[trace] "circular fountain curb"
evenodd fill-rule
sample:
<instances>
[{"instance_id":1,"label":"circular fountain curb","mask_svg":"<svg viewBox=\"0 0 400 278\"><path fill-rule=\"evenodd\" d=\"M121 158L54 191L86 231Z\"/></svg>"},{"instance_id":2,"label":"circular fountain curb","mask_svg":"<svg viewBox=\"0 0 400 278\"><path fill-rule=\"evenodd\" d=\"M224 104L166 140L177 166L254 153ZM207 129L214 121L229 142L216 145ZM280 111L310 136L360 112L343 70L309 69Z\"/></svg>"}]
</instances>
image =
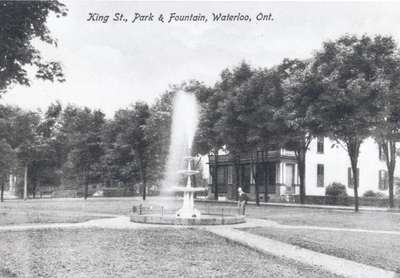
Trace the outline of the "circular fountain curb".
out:
<instances>
[{"instance_id":1,"label":"circular fountain curb","mask_svg":"<svg viewBox=\"0 0 400 278\"><path fill-rule=\"evenodd\" d=\"M180 218L173 215L166 215L146 214L148 215L131 214L130 219L132 222L150 224L180 225L185 225L189 226L198 225L224 225L244 223L245 221L245 216L227 216L205 215L204 214L199 218Z\"/></svg>"}]
</instances>

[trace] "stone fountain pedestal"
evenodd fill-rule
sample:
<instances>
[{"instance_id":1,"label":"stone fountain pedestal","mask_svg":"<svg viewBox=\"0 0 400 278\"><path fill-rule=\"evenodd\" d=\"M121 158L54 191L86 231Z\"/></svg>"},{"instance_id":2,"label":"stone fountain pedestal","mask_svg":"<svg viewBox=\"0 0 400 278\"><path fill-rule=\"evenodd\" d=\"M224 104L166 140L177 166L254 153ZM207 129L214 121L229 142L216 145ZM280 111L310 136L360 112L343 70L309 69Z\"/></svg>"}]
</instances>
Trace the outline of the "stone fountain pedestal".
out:
<instances>
[{"instance_id":1,"label":"stone fountain pedestal","mask_svg":"<svg viewBox=\"0 0 400 278\"><path fill-rule=\"evenodd\" d=\"M193 170L191 168L191 163L194 159L194 157L185 157L185 161L187 161L188 166L186 170L179 171L179 174L186 176L186 187L173 187L171 191L178 192L183 192L183 204L182 208L177 211L176 217L183 218L198 218L201 216L201 212L194 207L194 196L196 192L202 192L207 191L207 188L199 187L191 187L191 177L194 175L199 173L199 171Z\"/></svg>"}]
</instances>

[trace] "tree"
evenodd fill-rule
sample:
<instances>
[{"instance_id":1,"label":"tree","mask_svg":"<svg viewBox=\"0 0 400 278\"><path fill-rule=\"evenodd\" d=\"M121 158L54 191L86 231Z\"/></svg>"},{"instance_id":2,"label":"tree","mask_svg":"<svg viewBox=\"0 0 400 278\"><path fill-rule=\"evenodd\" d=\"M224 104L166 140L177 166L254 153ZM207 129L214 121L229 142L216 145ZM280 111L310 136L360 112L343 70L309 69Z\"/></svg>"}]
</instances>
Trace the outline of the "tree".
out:
<instances>
[{"instance_id":1,"label":"tree","mask_svg":"<svg viewBox=\"0 0 400 278\"><path fill-rule=\"evenodd\" d=\"M248 129L247 140L247 150L251 152L251 172L255 181L256 201L258 205L259 193L259 188L260 180L264 179L264 199L268 201L268 193L267 170L265 166L265 160L270 150L282 147L282 143L286 137L286 130L282 120L276 116L278 110L282 105L283 99L279 76L275 70L262 69L255 72L249 80L241 86L242 93L240 94L240 98L243 103L243 107L248 108L241 113L240 118ZM259 176L262 171L264 172L264 177Z\"/></svg>"},{"instance_id":2,"label":"tree","mask_svg":"<svg viewBox=\"0 0 400 278\"><path fill-rule=\"evenodd\" d=\"M60 132L65 139L68 147L66 167L70 170L69 174L75 182L83 183L84 194L83 195L86 200L89 193L89 184L100 180L101 174L101 158L104 153L102 138L102 133L105 121L104 117L105 115L99 110L92 110L86 107L82 108L71 106L67 106L63 112L63 125Z\"/></svg>"},{"instance_id":3,"label":"tree","mask_svg":"<svg viewBox=\"0 0 400 278\"><path fill-rule=\"evenodd\" d=\"M319 96L321 89L316 79L316 77L311 70L311 62L307 61L284 59L277 69L280 79L283 96L283 102L275 114L275 118L280 118L285 127L285 147L294 151L297 162L300 181L299 187L300 191L300 203L304 205L306 192L305 187L306 159L306 153L313 138L317 135L323 134L322 124L318 117L314 114L316 101Z\"/></svg>"},{"instance_id":4,"label":"tree","mask_svg":"<svg viewBox=\"0 0 400 278\"><path fill-rule=\"evenodd\" d=\"M280 88L279 77L277 73L266 69L260 70L253 70L246 62L231 70L224 70L221 75L221 81L217 83L211 92L206 94L199 127L198 137L203 140L197 142L204 145L204 150L208 151L213 150L215 159L213 173L214 188L216 188L216 171L218 160L217 151L224 146L232 156L236 175L236 194L240 181L240 158L243 153L251 153L251 174L255 180L259 180L260 163L264 162L265 152L279 144L280 137L283 133L281 119L276 120L274 114L282 102L282 92ZM256 200L258 205L259 195L258 182L256 182ZM259 153L263 153L259 162ZM265 195L269 194L266 189ZM217 191L214 198L217 198Z\"/></svg>"},{"instance_id":5,"label":"tree","mask_svg":"<svg viewBox=\"0 0 400 278\"><path fill-rule=\"evenodd\" d=\"M0 7L0 95L6 92L9 86L13 84L18 84L28 86L30 85L30 81L26 67L32 65L35 70L35 77L40 79L54 81L64 81L64 77L60 63L53 61L44 61L39 50L32 44L33 39L38 39L45 43L57 46L57 41L51 35L46 23L48 15L53 12L57 17L65 16L67 12L65 5L57 1L1 1Z\"/></svg>"},{"instance_id":6,"label":"tree","mask_svg":"<svg viewBox=\"0 0 400 278\"><path fill-rule=\"evenodd\" d=\"M29 168L31 164L35 159L38 155L38 149L39 139L37 135L36 130L39 124L40 120L40 115L37 113L29 111L18 110L15 116L11 118L11 135L10 144L16 152L19 163L21 164L24 170L24 182L23 197L25 201L28 197L28 180Z\"/></svg>"},{"instance_id":7,"label":"tree","mask_svg":"<svg viewBox=\"0 0 400 278\"><path fill-rule=\"evenodd\" d=\"M122 142L119 135L124 129L124 126L119 126L119 122L111 120L106 123L102 136L102 140L104 143L104 154L101 159L102 163L103 179L104 184L112 185L115 183L120 184L122 183L125 187L130 186L133 193L134 191L134 182L138 179L137 175L136 166L133 155L127 145Z\"/></svg>"},{"instance_id":8,"label":"tree","mask_svg":"<svg viewBox=\"0 0 400 278\"><path fill-rule=\"evenodd\" d=\"M141 127L143 134L139 134L134 137L130 137L132 131L139 129L137 126L138 117L142 114L135 111L135 105L128 108L119 110L115 115L114 119L109 121L104 129L103 138L106 147L105 154L102 159L104 171L107 181L111 183L115 181L120 182L126 186L131 186L134 191L134 186L137 181L142 182L141 176L146 176L146 184L150 183L155 186L160 186L164 171L169 149L172 108L172 102L177 88L172 88L159 97L152 106L148 110L149 114L145 122L145 125ZM149 166L145 170L146 174L141 174L137 154L132 148L136 143L132 140L138 140L138 137L141 141L144 137L148 144L147 151L144 152L145 158L145 164Z\"/></svg>"},{"instance_id":9,"label":"tree","mask_svg":"<svg viewBox=\"0 0 400 278\"><path fill-rule=\"evenodd\" d=\"M197 98L199 99L201 108L200 111L200 117L197 131L194 140L195 151L203 155L208 154L213 154L214 158L214 167L210 169L210 175L211 173L214 192L214 199L218 201L218 186L217 181L218 159L218 153L223 145L223 139L215 123L220 119L221 115L220 111L218 109L219 105L225 98L213 88L209 88L201 94L197 94Z\"/></svg>"},{"instance_id":10,"label":"tree","mask_svg":"<svg viewBox=\"0 0 400 278\"><path fill-rule=\"evenodd\" d=\"M147 104L140 102L138 102L128 109L123 109L116 112L114 119L124 130L120 130L119 139L133 157L139 173L142 184L142 195L144 201L146 198L147 184L150 165L150 159L149 153L151 145L149 138L146 135L146 125L150 115L150 110Z\"/></svg>"},{"instance_id":11,"label":"tree","mask_svg":"<svg viewBox=\"0 0 400 278\"><path fill-rule=\"evenodd\" d=\"M220 94L223 100L219 104L218 110L220 114L219 118L214 124L218 132L223 139L223 143L225 147L233 157L234 165L236 172L236 184L234 196L238 200L238 189L240 181L239 168L241 154L250 151L248 141L249 123L244 120L247 114L252 111L254 102L249 96L247 88L243 85L250 79L254 72L248 64L243 62L231 71L227 69L221 74L221 81L216 84L217 94Z\"/></svg>"},{"instance_id":12,"label":"tree","mask_svg":"<svg viewBox=\"0 0 400 278\"><path fill-rule=\"evenodd\" d=\"M0 139L2 143L2 148L5 154L1 159L3 160L3 165L5 165L5 172L12 170L8 174L10 175L15 174L17 166L15 169L8 168L8 164L10 156L6 155L12 153L8 149L8 145L11 149L15 158L16 154L15 149L20 142L16 142L16 138L13 131L14 127L14 120L21 111L19 108L13 106L5 105L0 105Z\"/></svg>"},{"instance_id":13,"label":"tree","mask_svg":"<svg viewBox=\"0 0 400 278\"><path fill-rule=\"evenodd\" d=\"M173 101L177 88L172 88L159 97L151 107L149 111L150 115L146 121L145 135L150 145L148 152L149 166L147 171L148 173L148 180L155 184L161 185L161 180L163 179L169 151L172 119Z\"/></svg>"},{"instance_id":14,"label":"tree","mask_svg":"<svg viewBox=\"0 0 400 278\"><path fill-rule=\"evenodd\" d=\"M1 202L3 202L4 190L4 185L6 182L10 174L16 165L16 156L14 151L10 145L9 145L5 139L0 140L0 183L1 189L0 187L1 193L0 191L1 196L0 197Z\"/></svg>"},{"instance_id":15,"label":"tree","mask_svg":"<svg viewBox=\"0 0 400 278\"><path fill-rule=\"evenodd\" d=\"M318 114L324 125L330 132L330 136L347 151L350 159L354 183L355 212L358 212L358 188L359 184L358 167L358 159L360 151L360 147L366 137L371 136L371 130L374 125L374 121L379 111L379 97L382 87L379 71L373 68L370 62L371 57L379 57L374 40L365 35L360 38L352 35L347 35L339 38L338 40L325 42L322 49L316 53L313 68L320 79L323 90L316 104Z\"/></svg>"},{"instance_id":16,"label":"tree","mask_svg":"<svg viewBox=\"0 0 400 278\"><path fill-rule=\"evenodd\" d=\"M243 78L246 68L242 65L235 70L241 72L239 80L231 83L235 84L226 94L226 98L220 107L222 114L221 119L218 123L228 150L233 156L237 179L236 184L239 184L239 172L240 157L241 153L250 153L250 172L255 182L256 203L259 205L259 195L260 191L259 186L261 178L260 174L264 169L264 178L265 200L268 200L268 193L266 177L266 168L262 169L265 162L265 158L270 149L280 146L285 132L282 120L275 115L283 100L279 80L279 75L274 70L263 69L247 71L247 79Z\"/></svg>"},{"instance_id":17,"label":"tree","mask_svg":"<svg viewBox=\"0 0 400 278\"><path fill-rule=\"evenodd\" d=\"M60 120L62 112L62 108L61 103L57 102L50 105L47 110L41 118L41 120L36 129L35 155L31 162L29 169L30 174L29 177L33 198L35 198L37 190L43 185L54 187L60 184L61 173L60 171L61 165L59 161L59 155L57 147L57 137L60 126Z\"/></svg>"},{"instance_id":18,"label":"tree","mask_svg":"<svg viewBox=\"0 0 400 278\"><path fill-rule=\"evenodd\" d=\"M240 85L247 80L252 74L252 69L247 63L243 62L232 70L227 69L223 70L220 76L221 80L217 82L213 88L208 88L203 86L197 91L196 95L201 105L200 118L198 129L195 139L195 147L200 154L213 154L214 162L214 167L209 169L211 171L214 193L214 199L218 199L219 192L217 179L218 167L218 152L225 146L233 156L235 161L235 165L238 165L238 160L240 156L242 143L246 142L240 132L241 128L237 124L240 122L236 120L235 109L235 104L233 98ZM237 178L236 187L238 187L239 181L239 175L237 174Z\"/></svg>"},{"instance_id":19,"label":"tree","mask_svg":"<svg viewBox=\"0 0 400 278\"><path fill-rule=\"evenodd\" d=\"M388 173L389 205L392 209L394 206L394 172L396 164L396 156L397 147L396 145L400 138L400 55L396 43L392 37L375 36L374 41L374 46L376 55L369 57L370 65L377 76L376 80L380 83L380 92L379 97L380 111L376 120L373 134L383 153Z\"/></svg>"}]
</instances>

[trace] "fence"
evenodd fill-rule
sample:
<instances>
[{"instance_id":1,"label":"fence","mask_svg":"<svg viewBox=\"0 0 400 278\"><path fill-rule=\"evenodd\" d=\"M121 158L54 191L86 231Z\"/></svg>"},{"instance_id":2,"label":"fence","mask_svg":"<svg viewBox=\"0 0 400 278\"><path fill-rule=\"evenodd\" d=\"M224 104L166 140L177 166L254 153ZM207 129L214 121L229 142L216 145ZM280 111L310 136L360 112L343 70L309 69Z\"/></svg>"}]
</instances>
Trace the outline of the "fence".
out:
<instances>
[{"instance_id":1,"label":"fence","mask_svg":"<svg viewBox=\"0 0 400 278\"><path fill-rule=\"evenodd\" d=\"M174 215L181 207L170 208L172 207L156 206L146 206L140 205L138 206L133 206L132 212L140 215L157 214L162 216L167 215ZM212 215L224 217L225 216L240 215L239 207L227 207L208 205L200 206L199 210L200 210L202 214L207 215Z\"/></svg>"}]
</instances>

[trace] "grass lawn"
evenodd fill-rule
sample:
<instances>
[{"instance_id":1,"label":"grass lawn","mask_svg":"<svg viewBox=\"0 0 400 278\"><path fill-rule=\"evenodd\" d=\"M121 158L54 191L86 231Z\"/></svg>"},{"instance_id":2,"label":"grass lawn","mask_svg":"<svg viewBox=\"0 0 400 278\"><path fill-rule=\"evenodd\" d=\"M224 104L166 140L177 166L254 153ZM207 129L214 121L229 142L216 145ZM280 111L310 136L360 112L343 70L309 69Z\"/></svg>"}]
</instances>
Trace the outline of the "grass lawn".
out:
<instances>
[{"instance_id":1,"label":"grass lawn","mask_svg":"<svg viewBox=\"0 0 400 278\"><path fill-rule=\"evenodd\" d=\"M43 211L32 210L18 209L2 209L0 212L0 226L7 225L23 224L32 223L75 223L84 222L92 219L105 218L105 216L96 215L92 214L84 213L56 211L49 210Z\"/></svg>"},{"instance_id":2,"label":"grass lawn","mask_svg":"<svg viewBox=\"0 0 400 278\"><path fill-rule=\"evenodd\" d=\"M127 215L131 212L133 204L138 205L142 202L140 198L90 198L86 200L79 198L71 198L69 199L30 199L26 201L20 200L7 200L0 204L0 225L6 225L32 223L74 223L87 221L93 219L109 217L110 216ZM159 199L151 199L145 203L157 205ZM177 202L173 202L174 207L178 206Z\"/></svg>"},{"instance_id":3,"label":"grass lawn","mask_svg":"<svg viewBox=\"0 0 400 278\"><path fill-rule=\"evenodd\" d=\"M374 212L363 212L355 213L351 211L338 211L322 209L299 208L264 206L259 207L253 206L248 206L246 210L248 217L261 218L275 221L281 224L300 225L353 228L387 230L400 230L400 213ZM40 212L49 212L54 213L59 212L60 215L71 213L81 213L86 215L95 213L99 213L121 215L129 215L133 205L138 205L143 202L140 197L132 198L90 198L86 201L82 199L41 199L24 201L20 200L10 201L6 201L0 204L0 213L12 211L23 211L27 213ZM166 202L162 199L157 197L148 197L145 203L146 206L154 205L159 206L164 203L175 208L180 207L181 201ZM218 204L208 203L196 202L196 206L202 211L207 212L208 207L214 208L217 207L235 207L235 205Z\"/></svg>"},{"instance_id":4,"label":"grass lawn","mask_svg":"<svg viewBox=\"0 0 400 278\"><path fill-rule=\"evenodd\" d=\"M249 206L247 210L247 216L252 217L266 219L275 221L281 224L296 225L305 225L330 227L347 228L353 228L379 230L395 230L400 231L400 213L376 212L361 212L355 213L351 211L338 211L323 209L299 208L277 207L261 207Z\"/></svg>"},{"instance_id":5,"label":"grass lawn","mask_svg":"<svg viewBox=\"0 0 400 278\"><path fill-rule=\"evenodd\" d=\"M9 232L2 232L0 239L0 277L7 277L277 277L281 278L290 277L337 277L335 275L290 261L262 254L218 237L205 231L190 229L151 229L126 231L120 230L87 229L73 230L51 229L53 230L44 230Z\"/></svg>"},{"instance_id":6,"label":"grass lawn","mask_svg":"<svg viewBox=\"0 0 400 278\"><path fill-rule=\"evenodd\" d=\"M127 215L131 210L133 204L140 202L138 198L120 198L116 199L112 198L90 198L86 200L79 198L72 198L68 199L31 199L26 201L20 200L11 200L0 203L0 212L7 209L29 211L60 211L64 213L72 212L89 213L99 213L121 215Z\"/></svg>"},{"instance_id":7,"label":"grass lawn","mask_svg":"<svg viewBox=\"0 0 400 278\"><path fill-rule=\"evenodd\" d=\"M252 228L250 229L243 229L248 232L296 245L301 247L347 259L389 270L400 272L400 236L354 232L325 231L296 229L266 228Z\"/></svg>"}]
</instances>

